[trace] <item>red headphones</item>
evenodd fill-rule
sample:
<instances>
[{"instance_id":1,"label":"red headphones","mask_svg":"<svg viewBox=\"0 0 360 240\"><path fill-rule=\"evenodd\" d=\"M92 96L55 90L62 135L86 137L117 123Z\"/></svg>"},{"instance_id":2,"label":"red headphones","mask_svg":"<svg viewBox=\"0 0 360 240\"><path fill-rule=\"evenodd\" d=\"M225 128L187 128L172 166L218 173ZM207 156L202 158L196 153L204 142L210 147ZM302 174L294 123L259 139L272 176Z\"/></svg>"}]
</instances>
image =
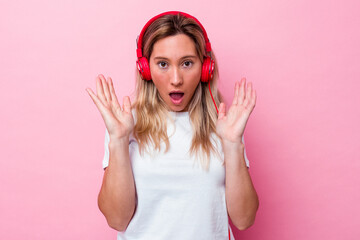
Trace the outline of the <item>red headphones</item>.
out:
<instances>
[{"instance_id":1,"label":"red headphones","mask_svg":"<svg viewBox=\"0 0 360 240\"><path fill-rule=\"evenodd\" d=\"M204 59L202 66L201 81L204 82L209 82L213 77L215 62L211 59L210 55L211 49L211 45L207 36L207 34L201 23L194 17L186 13L177 11L168 11L155 16L149 20L143 28L137 40L137 49L136 51L138 60L136 61L139 72L143 80L151 80L151 76L149 64L147 58L142 55L142 41L144 33L149 26L157 19L165 15L175 15L180 14L188 18L192 18L198 23L202 30L205 40L205 48L207 55Z\"/></svg>"}]
</instances>

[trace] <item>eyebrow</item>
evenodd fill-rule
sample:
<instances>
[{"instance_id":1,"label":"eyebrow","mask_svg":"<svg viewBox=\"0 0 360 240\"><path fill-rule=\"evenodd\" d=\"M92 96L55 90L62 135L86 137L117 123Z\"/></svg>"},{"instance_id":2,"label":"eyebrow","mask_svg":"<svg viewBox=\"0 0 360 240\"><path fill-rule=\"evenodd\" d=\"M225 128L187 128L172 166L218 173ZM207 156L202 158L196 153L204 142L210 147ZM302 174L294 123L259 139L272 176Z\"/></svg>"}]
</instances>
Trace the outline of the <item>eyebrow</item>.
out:
<instances>
[{"instance_id":1,"label":"eyebrow","mask_svg":"<svg viewBox=\"0 0 360 240\"><path fill-rule=\"evenodd\" d=\"M180 60L186 58L197 58L197 56L191 55L187 55L182 57L181 56ZM154 60L159 59L163 59L168 60L168 58L160 56L158 56L154 58Z\"/></svg>"}]
</instances>

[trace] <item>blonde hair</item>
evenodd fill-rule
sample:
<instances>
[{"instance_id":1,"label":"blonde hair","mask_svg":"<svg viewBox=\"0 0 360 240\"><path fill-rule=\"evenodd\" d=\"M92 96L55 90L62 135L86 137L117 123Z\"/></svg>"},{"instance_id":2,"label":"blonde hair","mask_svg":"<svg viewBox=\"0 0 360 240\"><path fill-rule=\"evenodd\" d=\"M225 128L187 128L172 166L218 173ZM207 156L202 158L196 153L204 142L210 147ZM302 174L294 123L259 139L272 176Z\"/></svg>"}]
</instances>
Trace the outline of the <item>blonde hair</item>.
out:
<instances>
[{"instance_id":1,"label":"blonde hair","mask_svg":"<svg viewBox=\"0 0 360 240\"><path fill-rule=\"evenodd\" d=\"M141 155L151 143L157 151L161 151L161 141L166 144L165 153L169 148L169 142L167 134L167 117L169 117L168 108L166 104L161 97L157 89L152 81L146 81L142 79L136 68L137 75L136 78L136 98L133 106L136 110L136 117L137 121L134 128L134 136L138 142ZM219 155L211 140L211 133L216 134L216 130L217 112L211 97L208 84L210 85L216 105L219 105L222 99L221 95L217 88L218 72L215 55L212 51L210 57L215 61L215 66L213 79L209 83L205 83L200 81L188 106L188 110L193 132L193 136L190 151L191 155L196 154L196 159L200 160L201 165L205 170L209 170L210 154L212 152ZM179 14L175 15L165 15L155 20L147 29L144 34L142 42L143 46L142 53L149 60L155 43L155 42L161 39L179 34L184 34L191 38L194 42L198 57L203 61L205 54L205 40L201 28L194 19Z\"/></svg>"}]
</instances>

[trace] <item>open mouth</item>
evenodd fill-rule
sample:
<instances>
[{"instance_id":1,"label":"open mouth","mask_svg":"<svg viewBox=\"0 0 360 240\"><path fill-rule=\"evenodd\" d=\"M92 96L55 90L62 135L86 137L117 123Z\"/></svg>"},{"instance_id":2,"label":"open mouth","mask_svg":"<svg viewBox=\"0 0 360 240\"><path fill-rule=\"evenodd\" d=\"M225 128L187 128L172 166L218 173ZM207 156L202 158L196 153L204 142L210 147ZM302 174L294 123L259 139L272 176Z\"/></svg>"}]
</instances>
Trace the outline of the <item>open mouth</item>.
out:
<instances>
[{"instance_id":1,"label":"open mouth","mask_svg":"<svg viewBox=\"0 0 360 240\"><path fill-rule=\"evenodd\" d=\"M184 93L176 92L172 93L169 94L172 99L177 100L181 99L183 97Z\"/></svg>"},{"instance_id":2,"label":"open mouth","mask_svg":"<svg viewBox=\"0 0 360 240\"><path fill-rule=\"evenodd\" d=\"M175 104L180 104L182 101L184 94L183 92L171 92L169 95L171 99L171 101Z\"/></svg>"}]
</instances>

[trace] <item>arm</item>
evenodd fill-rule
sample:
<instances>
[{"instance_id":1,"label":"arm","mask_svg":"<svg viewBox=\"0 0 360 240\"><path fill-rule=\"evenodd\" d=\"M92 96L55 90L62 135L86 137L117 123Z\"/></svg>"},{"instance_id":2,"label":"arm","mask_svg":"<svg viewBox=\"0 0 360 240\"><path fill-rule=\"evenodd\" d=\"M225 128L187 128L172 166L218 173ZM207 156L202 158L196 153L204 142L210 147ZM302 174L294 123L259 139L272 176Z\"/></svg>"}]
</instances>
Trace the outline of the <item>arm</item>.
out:
<instances>
[{"instance_id":1,"label":"arm","mask_svg":"<svg viewBox=\"0 0 360 240\"><path fill-rule=\"evenodd\" d=\"M227 142L223 141L223 147L225 160L226 182L226 186L225 190L228 213L234 225L240 230L244 230L251 226L254 223L257 210L259 205L259 201L246 165L244 157L244 145L240 143Z\"/></svg>"},{"instance_id":2,"label":"arm","mask_svg":"<svg viewBox=\"0 0 360 240\"><path fill-rule=\"evenodd\" d=\"M105 170L102 184L100 192L98 196L98 205L100 210L104 215L110 227L119 231L125 231L134 213L136 205L135 203L136 199L135 183L134 182L133 174L129 157L129 139L122 139L110 140L109 149L110 154L109 165Z\"/></svg>"},{"instance_id":3,"label":"arm","mask_svg":"<svg viewBox=\"0 0 360 240\"><path fill-rule=\"evenodd\" d=\"M233 102L227 113L225 103L220 103L217 125L217 131L222 140L222 145L224 153L226 177L226 185L225 190L228 212L231 219L234 224L238 229L243 230L251 226L254 222L259 203L258 198L245 163L244 154L244 145L241 140L243 136L246 124L252 111L254 109L256 101L256 92L252 88L252 83L250 83L245 87L247 79L243 78L240 83L236 82Z\"/></svg>"},{"instance_id":4,"label":"arm","mask_svg":"<svg viewBox=\"0 0 360 240\"><path fill-rule=\"evenodd\" d=\"M99 110L105 123L109 136L109 162L108 166L105 170L102 184L100 192L98 196L98 205L100 210L105 216L109 226L119 231L124 231L128 225L132 217L135 210L135 202L136 198L135 185L129 155L129 136L134 127L134 120L131 111L131 104L130 99L127 95L123 100L123 106L121 107L116 96L112 80L110 76L106 82L106 78L101 74L96 79L97 91L97 95L89 88L86 89L96 106Z\"/></svg>"}]
</instances>

